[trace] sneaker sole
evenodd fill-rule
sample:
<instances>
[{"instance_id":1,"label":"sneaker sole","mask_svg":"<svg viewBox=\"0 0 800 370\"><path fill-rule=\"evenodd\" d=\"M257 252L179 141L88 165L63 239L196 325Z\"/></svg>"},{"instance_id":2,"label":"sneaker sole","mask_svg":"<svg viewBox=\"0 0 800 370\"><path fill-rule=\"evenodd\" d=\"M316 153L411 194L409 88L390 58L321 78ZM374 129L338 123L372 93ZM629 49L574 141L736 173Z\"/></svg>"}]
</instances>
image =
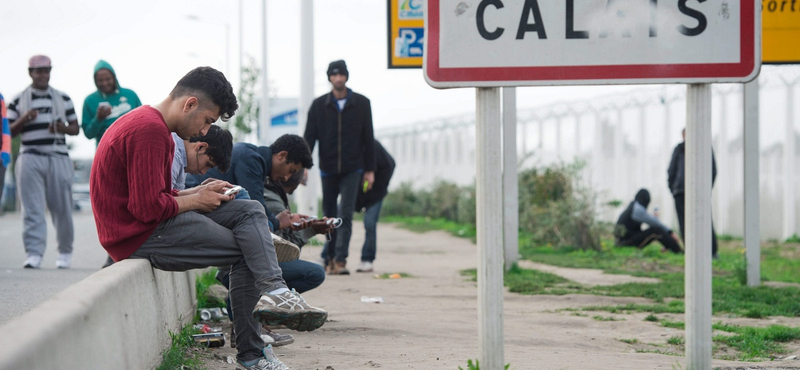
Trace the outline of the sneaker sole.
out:
<instances>
[{"instance_id":1,"label":"sneaker sole","mask_svg":"<svg viewBox=\"0 0 800 370\"><path fill-rule=\"evenodd\" d=\"M274 244L278 262L286 262L296 260L300 257L300 248L296 245L274 234L273 235L273 244Z\"/></svg>"},{"instance_id":2,"label":"sneaker sole","mask_svg":"<svg viewBox=\"0 0 800 370\"><path fill-rule=\"evenodd\" d=\"M252 315L261 323L271 327L282 325L291 330L300 331L313 331L325 324L327 317L327 312L306 312L302 313L290 312L278 312L262 310L255 310Z\"/></svg>"},{"instance_id":3,"label":"sneaker sole","mask_svg":"<svg viewBox=\"0 0 800 370\"><path fill-rule=\"evenodd\" d=\"M278 347L287 345L291 344L295 341L293 337L290 337L290 338L278 341L268 342L274 347ZM265 337L266 335L267 334L262 334L262 340L264 335Z\"/></svg>"}]
</instances>

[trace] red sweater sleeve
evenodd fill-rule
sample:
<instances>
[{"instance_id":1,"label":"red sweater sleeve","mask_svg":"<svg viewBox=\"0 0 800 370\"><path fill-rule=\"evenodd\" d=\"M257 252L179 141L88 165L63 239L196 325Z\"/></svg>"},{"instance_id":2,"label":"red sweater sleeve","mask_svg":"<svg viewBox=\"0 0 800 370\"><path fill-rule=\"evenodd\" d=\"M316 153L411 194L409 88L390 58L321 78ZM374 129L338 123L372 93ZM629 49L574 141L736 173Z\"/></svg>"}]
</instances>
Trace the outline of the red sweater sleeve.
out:
<instances>
[{"instance_id":1,"label":"red sweater sleeve","mask_svg":"<svg viewBox=\"0 0 800 370\"><path fill-rule=\"evenodd\" d=\"M151 107L146 106L135 109L116 121L105 134L98 147L92 167L90 182L90 196L100 242L114 260L118 261L129 257L144 243L161 222L177 215L178 207L171 190L171 168L174 144L169 131L159 112Z\"/></svg>"},{"instance_id":2,"label":"red sweater sleeve","mask_svg":"<svg viewBox=\"0 0 800 370\"><path fill-rule=\"evenodd\" d=\"M149 127L141 130L140 135L129 138L130 141L126 155L126 173L130 195L127 208L134 218L145 224L158 223L176 215L178 210L177 203L172 195L171 182L171 165L175 143L170 138L169 142L153 139L158 137L159 130ZM163 168L167 169L167 175L166 179Z\"/></svg>"}]
</instances>

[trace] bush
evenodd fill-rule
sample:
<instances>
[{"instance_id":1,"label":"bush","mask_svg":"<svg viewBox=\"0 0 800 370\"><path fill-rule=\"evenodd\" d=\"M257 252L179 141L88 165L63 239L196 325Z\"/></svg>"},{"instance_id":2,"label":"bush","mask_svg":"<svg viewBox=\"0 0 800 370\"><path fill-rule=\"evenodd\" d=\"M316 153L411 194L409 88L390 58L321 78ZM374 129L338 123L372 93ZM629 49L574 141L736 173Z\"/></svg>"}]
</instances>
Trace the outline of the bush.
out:
<instances>
[{"instance_id":1,"label":"bush","mask_svg":"<svg viewBox=\"0 0 800 370\"><path fill-rule=\"evenodd\" d=\"M611 234L611 225L597 220L596 195L588 188L581 185L579 171L584 167L581 162L569 165L560 164L548 167L525 170L519 173L519 222L521 230L531 236L531 241L535 246L548 244L558 247L570 246L582 249L602 250L600 238ZM388 216L419 217L444 220L476 226L476 191L474 186L462 187L446 181L437 180L428 191L424 190L415 191L409 182L402 183L395 191L389 193L383 201L383 214Z\"/></svg>"},{"instance_id":2,"label":"bush","mask_svg":"<svg viewBox=\"0 0 800 370\"><path fill-rule=\"evenodd\" d=\"M382 209L383 214L395 216L413 217L414 216L427 216L427 211L430 201L430 195L423 191L415 192L410 182L403 182L397 190L391 192L385 197Z\"/></svg>"},{"instance_id":3,"label":"bush","mask_svg":"<svg viewBox=\"0 0 800 370\"><path fill-rule=\"evenodd\" d=\"M611 225L597 220L596 195L588 188L581 185L579 173L584 163L578 162L570 165L561 164L542 169L535 168L521 172L519 176L520 216L520 227L531 233L533 244L549 244L555 247L574 247L586 250L602 250L600 239L611 233Z\"/></svg>"}]
</instances>

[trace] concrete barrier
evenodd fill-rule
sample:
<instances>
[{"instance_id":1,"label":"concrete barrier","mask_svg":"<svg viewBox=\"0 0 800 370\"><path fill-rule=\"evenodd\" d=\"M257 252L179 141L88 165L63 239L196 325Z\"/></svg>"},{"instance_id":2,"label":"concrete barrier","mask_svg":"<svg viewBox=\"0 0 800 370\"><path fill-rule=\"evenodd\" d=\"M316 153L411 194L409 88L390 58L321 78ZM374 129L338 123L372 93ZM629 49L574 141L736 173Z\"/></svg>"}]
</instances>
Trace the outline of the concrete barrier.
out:
<instances>
[{"instance_id":1,"label":"concrete barrier","mask_svg":"<svg viewBox=\"0 0 800 370\"><path fill-rule=\"evenodd\" d=\"M153 269L146 260L126 260L100 271L73 285L20 317L9 322L0 329L0 370L38 369L152 369L160 363L162 351L170 344L169 331L176 332L193 319L196 304L195 271L176 273Z\"/></svg>"}]
</instances>

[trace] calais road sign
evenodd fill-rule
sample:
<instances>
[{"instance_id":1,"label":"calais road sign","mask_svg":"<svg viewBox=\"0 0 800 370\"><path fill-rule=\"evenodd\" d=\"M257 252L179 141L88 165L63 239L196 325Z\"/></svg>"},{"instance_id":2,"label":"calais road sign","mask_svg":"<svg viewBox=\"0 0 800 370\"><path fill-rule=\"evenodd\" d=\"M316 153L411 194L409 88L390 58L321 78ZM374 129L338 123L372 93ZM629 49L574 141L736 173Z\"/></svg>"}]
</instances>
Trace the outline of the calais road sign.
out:
<instances>
[{"instance_id":1,"label":"calais road sign","mask_svg":"<svg viewBox=\"0 0 800 370\"><path fill-rule=\"evenodd\" d=\"M760 68L760 5L753 0L461 0L427 0L425 28L424 75L430 85L437 88L460 87L608 84L745 82L756 77Z\"/></svg>"}]
</instances>

